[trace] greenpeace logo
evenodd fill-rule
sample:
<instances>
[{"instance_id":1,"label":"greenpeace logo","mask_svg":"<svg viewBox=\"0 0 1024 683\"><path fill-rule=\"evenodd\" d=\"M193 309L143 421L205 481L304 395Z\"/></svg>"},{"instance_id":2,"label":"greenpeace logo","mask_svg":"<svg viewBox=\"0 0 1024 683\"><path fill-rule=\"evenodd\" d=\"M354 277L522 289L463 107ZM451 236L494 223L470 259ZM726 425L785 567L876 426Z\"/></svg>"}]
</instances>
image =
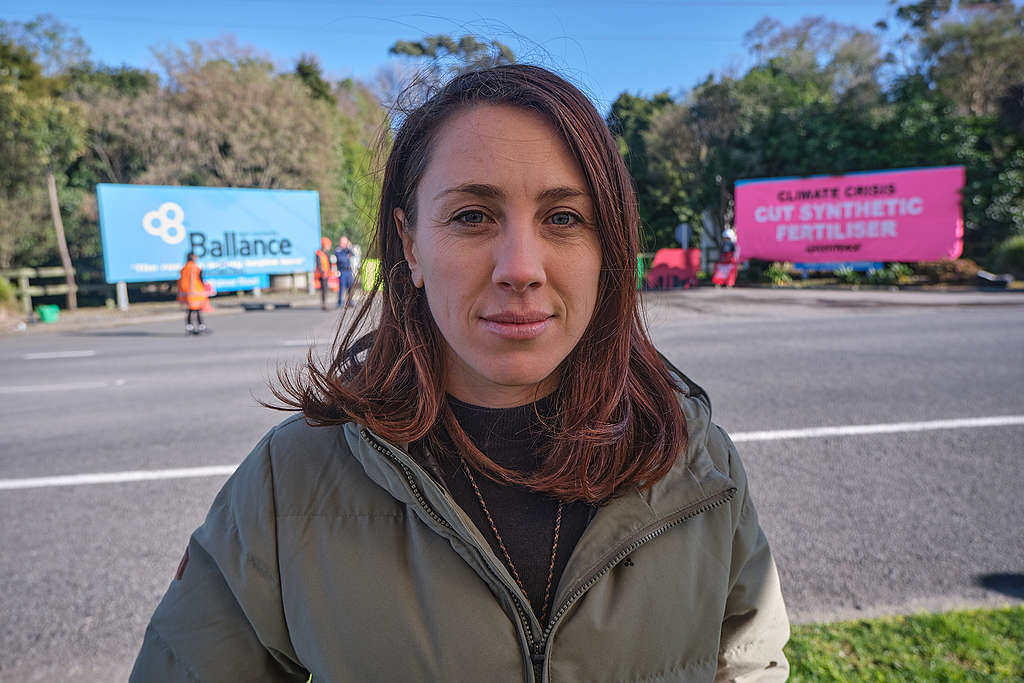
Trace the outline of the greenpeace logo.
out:
<instances>
[{"instance_id":1,"label":"greenpeace logo","mask_svg":"<svg viewBox=\"0 0 1024 683\"><path fill-rule=\"evenodd\" d=\"M156 210L147 212L144 216L142 222L144 228L147 233L161 238L166 244L175 245L183 241L186 236L185 230L183 225L184 213L181 207L173 202L166 202Z\"/></svg>"}]
</instances>

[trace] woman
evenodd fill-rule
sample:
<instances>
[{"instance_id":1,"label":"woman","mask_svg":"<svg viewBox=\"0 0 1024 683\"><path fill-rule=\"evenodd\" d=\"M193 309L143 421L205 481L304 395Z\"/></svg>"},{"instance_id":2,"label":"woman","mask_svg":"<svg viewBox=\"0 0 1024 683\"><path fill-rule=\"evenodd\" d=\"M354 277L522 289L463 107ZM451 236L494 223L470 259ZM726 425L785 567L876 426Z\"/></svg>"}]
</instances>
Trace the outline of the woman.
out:
<instances>
[{"instance_id":1,"label":"woman","mask_svg":"<svg viewBox=\"0 0 1024 683\"><path fill-rule=\"evenodd\" d=\"M782 650L789 629L772 558L749 497L740 460L728 437L710 422L710 404L703 391L669 366L653 347L642 325L635 284L638 221L630 179L600 115L577 89L544 69L516 64L460 75L402 122L386 164L378 225L380 319L372 333L361 337L350 327L326 368L311 360L301 375L286 377L278 396L300 413L266 435L221 491L204 525L194 533L175 580L152 618L133 675L133 680L428 681L655 681L784 680L788 669ZM364 323L373 304L367 301L356 316Z\"/></svg>"}]
</instances>

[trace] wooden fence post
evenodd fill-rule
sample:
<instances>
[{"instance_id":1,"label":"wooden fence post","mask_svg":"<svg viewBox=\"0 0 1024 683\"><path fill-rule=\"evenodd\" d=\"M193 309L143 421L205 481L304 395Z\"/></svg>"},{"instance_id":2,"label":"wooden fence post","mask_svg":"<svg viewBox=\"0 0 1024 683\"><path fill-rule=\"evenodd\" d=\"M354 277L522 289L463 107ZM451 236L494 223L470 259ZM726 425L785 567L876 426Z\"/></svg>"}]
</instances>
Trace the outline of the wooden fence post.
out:
<instances>
[{"instance_id":1,"label":"wooden fence post","mask_svg":"<svg viewBox=\"0 0 1024 683\"><path fill-rule=\"evenodd\" d=\"M32 311L31 304L31 296L28 291L30 278L36 273L31 269L22 268L19 272L18 277L20 295L23 313L30 316Z\"/></svg>"},{"instance_id":2,"label":"wooden fence post","mask_svg":"<svg viewBox=\"0 0 1024 683\"><path fill-rule=\"evenodd\" d=\"M64 231L58 200L54 176L52 171L47 171L47 178L51 210L57 238L57 243L62 264L65 271L66 282L68 287L67 298L67 306L69 310L77 310L77 295L74 274Z\"/></svg>"}]
</instances>

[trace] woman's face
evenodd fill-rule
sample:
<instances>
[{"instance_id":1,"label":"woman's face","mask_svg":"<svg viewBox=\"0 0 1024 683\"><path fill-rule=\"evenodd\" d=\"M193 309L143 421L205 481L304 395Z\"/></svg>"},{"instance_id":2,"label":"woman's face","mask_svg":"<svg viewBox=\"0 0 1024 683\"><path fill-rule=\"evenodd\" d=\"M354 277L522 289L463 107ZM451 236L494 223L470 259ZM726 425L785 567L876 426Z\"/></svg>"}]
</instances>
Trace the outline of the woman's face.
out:
<instances>
[{"instance_id":1,"label":"woman's face","mask_svg":"<svg viewBox=\"0 0 1024 683\"><path fill-rule=\"evenodd\" d=\"M559 365L576 345L591 320L597 296L602 256L591 201L583 172L549 122L535 112L507 106L480 105L454 115L440 129L428 165L416 191L415 225L409 225L401 208L394 212L415 285L424 288L432 315L448 346L447 392L468 403L491 407L519 406L551 392L557 386Z\"/></svg>"}]
</instances>

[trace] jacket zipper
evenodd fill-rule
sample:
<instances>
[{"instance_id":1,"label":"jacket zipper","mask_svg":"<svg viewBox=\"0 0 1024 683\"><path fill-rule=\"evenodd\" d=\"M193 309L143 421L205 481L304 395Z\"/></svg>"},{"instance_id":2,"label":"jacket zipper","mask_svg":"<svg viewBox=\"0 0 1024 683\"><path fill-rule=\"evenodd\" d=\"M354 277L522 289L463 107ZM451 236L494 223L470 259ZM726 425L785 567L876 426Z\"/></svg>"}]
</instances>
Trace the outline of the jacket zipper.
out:
<instances>
[{"instance_id":1,"label":"jacket zipper","mask_svg":"<svg viewBox=\"0 0 1024 683\"><path fill-rule=\"evenodd\" d=\"M371 446L375 450L385 457L402 471L409 487L419 505L437 524L454 533L452 525L437 513L423 496L412 470L371 434L368 429L362 427L360 434ZM537 665L537 653L541 653L541 646L533 636L533 630L528 616L517 598L513 595L512 600L526 638L531 661L533 662L535 672ZM500 583L504 583L501 578L492 568L488 567L495 579Z\"/></svg>"},{"instance_id":2,"label":"jacket zipper","mask_svg":"<svg viewBox=\"0 0 1024 683\"><path fill-rule=\"evenodd\" d=\"M403 472L409 487L415 497L417 502L437 524L453 531L452 525L446 520L435 512L423 496L412 471L386 447L375 439L366 428L362 428L360 434L376 451L387 458Z\"/></svg>"},{"instance_id":3,"label":"jacket zipper","mask_svg":"<svg viewBox=\"0 0 1024 683\"><path fill-rule=\"evenodd\" d=\"M680 512L679 516L623 546L603 567L577 588L552 616L544 629L541 640L535 644L531 658L534 664L536 681L540 683L544 664L550 639L559 621L569 608L608 572L616 565L643 545L661 535L670 529L724 504L733 498L737 489L733 487L697 502Z\"/></svg>"},{"instance_id":4,"label":"jacket zipper","mask_svg":"<svg viewBox=\"0 0 1024 683\"><path fill-rule=\"evenodd\" d=\"M542 636L539 641L535 639L529 617L516 597L511 597L527 640L528 650L536 683L541 683L550 638L558 622L568 609L611 569L638 548L676 526L728 502L735 494L737 488L730 488L724 491L697 502L681 512L679 516L622 547L603 567L577 588L551 617L546 627L542 626ZM440 526L454 532L452 525L435 511L423 496L412 470L371 434L368 429L362 428L359 433L376 451L385 457L402 471L409 487L420 507ZM489 566L490 571L499 582L504 583Z\"/></svg>"}]
</instances>

